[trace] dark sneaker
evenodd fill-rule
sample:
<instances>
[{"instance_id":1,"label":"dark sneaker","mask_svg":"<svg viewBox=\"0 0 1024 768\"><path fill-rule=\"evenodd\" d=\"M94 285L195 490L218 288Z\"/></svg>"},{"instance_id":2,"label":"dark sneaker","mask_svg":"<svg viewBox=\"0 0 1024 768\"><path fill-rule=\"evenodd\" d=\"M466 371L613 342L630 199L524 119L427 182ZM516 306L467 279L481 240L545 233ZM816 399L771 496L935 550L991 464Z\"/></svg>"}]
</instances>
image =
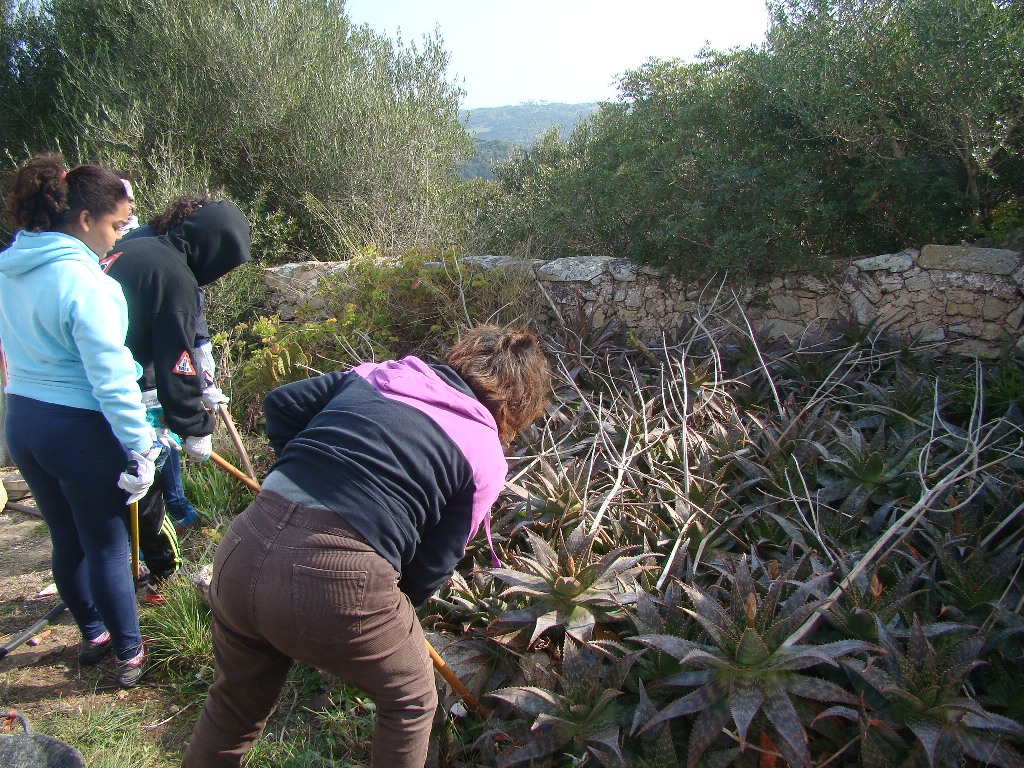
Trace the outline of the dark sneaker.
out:
<instances>
[{"instance_id":1,"label":"dark sneaker","mask_svg":"<svg viewBox=\"0 0 1024 768\"><path fill-rule=\"evenodd\" d=\"M109 633L105 633L105 640L98 642L83 639L80 644L79 659L80 663L86 665L95 665L104 659L111 649L111 639Z\"/></svg>"},{"instance_id":2,"label":"dark sneaker","mask_svg":"<svg viewBox=\"0 0 1024 768\"><path fill-rule=\"evenodd\" d=\"M149 670L151 666L151 662L150 658L143 649L137 657L129 661L117 661L115 665L115 679L119 687L126 689L136 687Z\"/></svg>"}]
</instances>

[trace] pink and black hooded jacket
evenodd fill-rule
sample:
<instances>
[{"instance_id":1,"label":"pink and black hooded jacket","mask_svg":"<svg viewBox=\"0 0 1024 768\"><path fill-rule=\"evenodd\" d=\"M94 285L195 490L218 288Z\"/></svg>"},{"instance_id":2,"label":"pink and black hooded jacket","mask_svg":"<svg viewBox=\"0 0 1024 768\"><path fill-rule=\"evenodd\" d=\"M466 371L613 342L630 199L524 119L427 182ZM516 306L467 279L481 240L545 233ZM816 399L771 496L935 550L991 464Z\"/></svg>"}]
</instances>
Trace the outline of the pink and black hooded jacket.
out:
<instances>
[{"instance_id":1,"label":"pink and black hooded jacket","mask_svg":"<svg viewBox=\"0 0 1024 768\"><path fill-rule=\"evenodd\" d=\"M421 604L447 580L502 489L508 467L493 418L458 375L447 366L431 366L412 356L401 360L363 364L346 373L336 372L279 387L263 398L267 435L279 458L273 468L322 505L337 513L400 573L399 585L415 605Z\"/></svg>"}]
</instances>

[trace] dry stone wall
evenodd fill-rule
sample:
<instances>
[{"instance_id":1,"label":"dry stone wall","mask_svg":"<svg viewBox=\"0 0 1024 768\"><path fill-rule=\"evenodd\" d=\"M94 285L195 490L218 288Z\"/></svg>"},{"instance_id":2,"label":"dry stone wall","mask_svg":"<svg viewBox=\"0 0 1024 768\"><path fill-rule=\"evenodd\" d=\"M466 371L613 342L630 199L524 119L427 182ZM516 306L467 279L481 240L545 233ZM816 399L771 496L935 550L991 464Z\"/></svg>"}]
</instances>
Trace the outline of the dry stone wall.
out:
<instances>
[{"instance_id":1,"label":"dry stone wall","mask_svg":"<svg viewBox=\"0 0 1024 768\"><path fill-rule=\"evenodd\" d=\"M465 263L483 270L512 267L523 268L531 275L543 299L536 326L553 330L560 322L578 323L580 318L597 328L616 317L645 340L658 340L662 333L717 306L720 311L743 313L754 327L767 327L771 335L799 338L819 332L832 319L844 317L972 356L995 358L1014 346L1024 350L1021 326L1024 319L1024 256L1020 251L962 246L927 245L923 248L838 262L830 278L794 273L759 285L733 286L715 275L702 282L684 281L624 259L595 256L524 262L501 256L471 257ZM310 302L311 287L318 278L345 265L305 262L272 268L266 273L274 305L285 320L293 316L298 305Z\"/></svg>"}]
</instances>

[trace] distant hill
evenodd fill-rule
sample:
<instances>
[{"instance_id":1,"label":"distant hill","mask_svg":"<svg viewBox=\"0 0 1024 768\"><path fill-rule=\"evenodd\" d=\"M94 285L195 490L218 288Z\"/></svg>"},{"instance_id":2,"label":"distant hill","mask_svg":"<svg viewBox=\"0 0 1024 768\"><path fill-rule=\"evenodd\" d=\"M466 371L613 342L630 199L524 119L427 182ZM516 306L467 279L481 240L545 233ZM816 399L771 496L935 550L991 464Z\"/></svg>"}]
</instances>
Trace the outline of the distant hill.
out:
<instances>
[{"instance_id":1,"label":"distant hill","mask_svg":"<svg viewBox=\"0 0 1024 768\"><path fill-rule=\"evenodd\" d=\"M597 109L597 103L573 104L532 102L519 105L460 111L460 116L474 140L476 152L464 165L460 172L463 178L492 178L491 169L494 163L505 161L514 146L527 146L553 126L559 126L561 135L564 140L576 124Z\"/></svg>"}]
</instances>

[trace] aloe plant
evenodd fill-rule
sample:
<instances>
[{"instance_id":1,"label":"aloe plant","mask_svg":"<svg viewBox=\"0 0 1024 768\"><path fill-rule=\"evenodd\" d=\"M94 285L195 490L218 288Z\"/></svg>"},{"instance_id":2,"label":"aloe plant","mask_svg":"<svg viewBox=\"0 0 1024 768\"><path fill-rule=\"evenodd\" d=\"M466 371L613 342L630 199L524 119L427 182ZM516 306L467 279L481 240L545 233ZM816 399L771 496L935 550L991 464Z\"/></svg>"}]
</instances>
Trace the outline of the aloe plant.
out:
<instances>
[{"instance_id":1,"label":"aloe plant","mask_svg":"<svg viewBox=\"0 0 1024 768\"><path fill-rule=\"evenodd\" d=\"M562 650L562 672L559 679L560 692L529 686L503 688L492 692L487 696L503 701L533 720L526 742L503 757L498 765L502 768L555 755L569 755L580 758L576 764L622 765L620 713L616 706L616 700L622 693L621 687L635 657L626 656L610 664L604 663L604 657L566 636Z\"/></svg>"},{"instance_id":2,"label":"aloe plant","mask_svg":"<svg viewBox=\"0 0 1024 768\"><path fill-rule=\"evenodd\" d=\"M525 627L527 646L531 645L545 632L558 628L584 642L592 637L597 622L622 616L622 607L636 601L638 589L637 576L649 568L644 562L655 557L654 553L629 554L638 551L638 546L617 547L601 557L594 556L593 547L598 531L589 531L580 523L567 539L561 540L557 551L530 530L525 531L534 557L517 554L511 560L519 569L490 569L491 576L511 586L499 596L504 600L517 599L526 603L525 607L503 613L491 628L491 634L505 633L511 629Z\"/></svg>"},{"instance_id":3,"label":"aloe plant","mask_svg":"<svg viewBox=\"0 0 1024 768\"><path fill-rule=\"evenodd\" d=\"M833 501L858 493L865 498L880 497L883 501L901 497L911 475L909 471L919 449L914 441L890 434L884 426L877 429L871 439L867 440L859 429L852 427L847 430L835 428L835 440L828 445L819 442L815 444L824 459L830 476L823 475L823 494L826 501Z\"/></svg>"},{"instance_id":4,"label":"aloe plant","mask_svg":"<svg viewBox=\"0 0 1024 768\"><path fill-rule=\"evenodd\" d=\"M862 742L861 757L864 768L888 766L896 759L905 760L905 764L933 767L960 764L963 753L984 764L1010 768L1024 767L1024 756L1008 742L1024 740L1024 726L1009 718L992 713L963 692L968 677L981 663L977 657L984 644L984 637L971 630L955 641L937 648L929 640L915 614L906 644L900 642L882 623L878 623L879 644L886 653L867 662L847 658L843 663L870 686L867 699L871 708Z\"/></svg>"},{"instance_id":5,"label":"aloe plant","mask_svg":"<svg viewBox=\"0 0 1024 768\"><path fill-rule=\"evenodd\" d=\"M879 623L888 626L913 599L924 592L922 572L923 568L919 566L904 574L895 572L893 576L895 583L887 585L886 572L894 569L875 568L867 575L842 590L842 597L828 607L826 618L845 636L877 643L877 628ZM840 576L845 577L848 573L846 566L840 563L836 566Z\"/></svg>"},{"instance_id":6,"label":"aloe plant","mask_svg":"<svg viewBox=\"0 0 1024 768\"><path fill-rule=\"evenodd\" d=\"M440 595L432 599L431 607L440 609L444 613L436 623L436 628L462 635L475 630L481 631L507 608L507 603L497 596L501 587L493 580L486 577L484 571L477 571L465 576L459 572L455 572Z\"/></svg>"},{"instance_id":7,"label":"aloe plant","mask_svg":"<svg viewBox=\"0 0 1024 768\"><path fill-rule=\"evenodd\" d=\"M696 689L667 705L651 719L635 719L633 731L640 734L666 721L697 713L690 736L686 766L693 768L731 722L735 724L740 755L749 748L748 734L753 726L759 736L767 735L790 766L809 766L811 762L804 722L794 704L793 696L817 702L855 704L855 696L830 681L808 674L806 670L824 664L836 667L839 660L853 653L876 649L871 643L852 639L819 645L786 643L807 618L824 607L826 601L810 599L821 577L799 583L787 599L781 600L800 564L773 580L762 595L743 557L732 576L730 602L726 609L708 592L696 586L682 585L694 607L685 611L704 628L706 644L671 635L653 634L637 636L636 641L671 655L680 662L681 671L660 681L659 685L691 687Z\"/></svg>"}]
</instances>

